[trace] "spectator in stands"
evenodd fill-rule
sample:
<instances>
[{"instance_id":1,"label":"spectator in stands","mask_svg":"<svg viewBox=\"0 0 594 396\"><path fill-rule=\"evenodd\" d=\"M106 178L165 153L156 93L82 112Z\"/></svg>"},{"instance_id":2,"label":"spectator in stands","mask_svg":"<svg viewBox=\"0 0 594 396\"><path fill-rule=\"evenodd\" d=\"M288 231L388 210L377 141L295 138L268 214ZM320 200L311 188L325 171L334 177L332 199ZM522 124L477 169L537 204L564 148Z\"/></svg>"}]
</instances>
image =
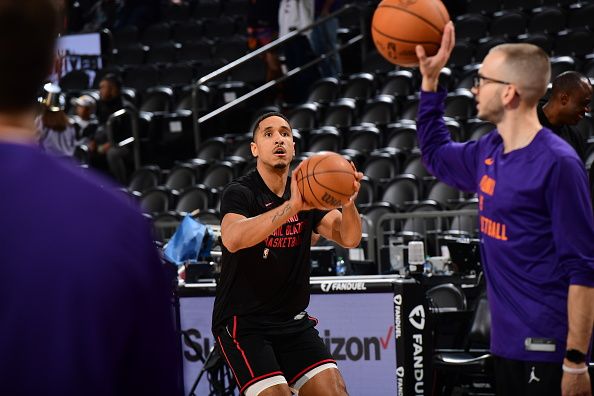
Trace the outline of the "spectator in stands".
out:
<instances>
[{"instance_id":1,"label":"spectator in stands","mask_svg":"<svg viewBox=\"0 0 594 396\"><path fill-rule=\"evenodd\" d=\"M538 106L538 117L541 124L551 130L573 147L582 161L584 161L586 154L586 142L581 134L576 129L571 126L576 124L584 117L585 113L590 111L590 104L592 97L592 86L588 78L575 71L569 71L561 74L556 77L553 82L551 95L548 101L541 106Z\"/></svg>"},{"instance_id":2,"label":"spectator in stands","mask_svg":"<svg viewBox=\"0 0 594 396\"><path fill-rule=\"evenodd\" d=\"M134 105L127 101L121 94L122 83L116 75L111 73L104 76L101 80L99 86L100 99L97 105L97 118L100 125L96 137L96 152L99 156L105 155L109 170L112 176L122 184L126 184L131 161L131 154L129 149L125 147L112 147L107 137L106 126L105 124L111 115L121 109L135 109Z\"/></svg>"},{"instance_id":3,"label":"spectator in stands","mask_svg":"<svg viewBox=\"0 0 594 396\"><path fill-rule=\"evenodd\" d=\"M337 48L338 41L337 40L338 26L339 28L338 18L333 17L314 27L311 36L311 43L313 51L319 56L325 54L329 51ZM342 72L342 66L339 52L330 56L319 63L319 68L321 77L338 77ZM342 0L315 0L315 19L323 18L336 11L342 6Z\"/></svg>"},{"instance_id":4,"label":"spectator in stands","mask_svg":"<svg viewBox=\"0 0 594 396\"><path fill-rule=\"evenodd\" d=\"M77 131L76 135L78 140L90 147L92 146L96 146L95 141L95 135L97 131L97 125L98 127L97 119L95 115L96 107L95 99L89 95L82 95L82 96L72 99L71 103L75 108L75 114L72 119Z\"/></svg>"},{"instance_id":5,"label":"spectator in stands","mask_svg":"<svg viewBox=\"0 0 594 396\"><path fill-rule=\"evenodd\" d=\"M77 144L76 133L75 128L64 111L64 98L58 86L51 84L48 84L44 87L45 95L42 101L41 114L36 119L36 125L39 144L44 151L50 154L60 157L72 157Z\"/></svg>"},{"instance_id":6,"label":"spectator in stands","mask_svg":"<svg viewBox=\"0 0 594 396\"><path fill-rule=\"evenodd\" d=\"M97 105L97 118L100 124L105 124L110 116L117 111L126 108L134 108L134 105L124 99L121 93L122 87L122 82L115 74L109 73L102 77L99 84L99 91L100 99Z\"/></svg>"},{"instance_id":7,"label":"spectator in stands","mask_svg":"<svg viewBox=\"0 0 594 396\"><path fill-rule=\"evenodd\" d=\"M337 366L314 327L318 322L305 312L309 301L309 253L313 231L346 247L357 247L361 238L361 220L354 202L362 174L357 172L357 180L353 182L356 192L341 210L321 211L304 203L295 178L289 178L290 165L295 153L292 130L286 118L281 113L267 113L258 118L252 128L253 138L251 149L257 160L257 169L228 185L222 195L221 206L222 269L213 311L213 332L227 362L232 369L243 395L290 395L289 386L304 395L346 395L345 384Z\"/></svg>"},{"instance_id":8,"label":"spectator in stands","mask_svg":"<svg viewBox=\"0 0 594 396\"><path fill-rule=\"evenodd\" d=\"M462 143L452 142L443 118L447 92L438 86L440 72L447 62L455 43L453 23L446 24L440 50L435 56L427 57L421 45L416 48L423 77L417 122L419 142L424 161L431 173L458 189L478 192L483 264L486 276L488 297L491 314L491 351L495 358L496 392L502 395L590 395L590 381L587 365L594 315L594 224L585 169L575 152L567 143L539 123L536 109L538 101L545 93L550 77L549 58L543 50L531 44L505 44L493 47L483 61L472 89L477 101L478 117L495 124L498 128L477 141Z\"/></svg>"},{"instance_id":9,"label":"spectator in stands","mask_svg":"<svg viewBox=\"0 0 594 396\"><path fill-rule=\"evenodd\" d=\"M278 38L278 13L280 0L249 0L248 5L247 25L248 47L252 51L269 43ZM276 50L266 52L263 57L266 67L266 80L269 81L277 79L282 75L281 64Z\"/></svg>"},{"instance_id":10,"label":"spectator in stands","mask_svg":"<svg viewBox=\"0 0 594 396\"><path fill-rule=\"evenodd\" d=\"M5 55L0 63L0 178L2 185L0 204L5 209L2 218L0 263L0 395L59 395L63 396L136 395L179 395L178 378L179 356L170 303L170 294L147 222L110 182L90 172L83 172L76 165L49 156L35 145L34 109L38 90L51 69L58 30L58 18L52 0L2 0L0 4L0 53Z\"/></svg>"}]
</instances>

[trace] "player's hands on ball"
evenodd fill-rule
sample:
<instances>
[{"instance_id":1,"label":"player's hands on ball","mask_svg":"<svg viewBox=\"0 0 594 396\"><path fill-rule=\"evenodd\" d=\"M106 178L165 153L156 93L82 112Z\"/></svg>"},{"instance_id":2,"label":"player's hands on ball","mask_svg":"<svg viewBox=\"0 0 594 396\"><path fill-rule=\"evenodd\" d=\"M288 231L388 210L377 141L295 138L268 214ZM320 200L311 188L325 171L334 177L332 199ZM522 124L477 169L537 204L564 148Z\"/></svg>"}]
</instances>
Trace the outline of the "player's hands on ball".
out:
<instances>
[{"instance_id":1,"label":"player's hands on ball","mask_svg":"<svg viewBox=\"0 0 594 396\"><path fill-rule=\"evenodd\" d=\"M298 187L297 178L296 176L299 172L299 170L302 166L304 162L303 161L292 171L291 184L291 199L290 197L291 206L296 212L300 211L304 211L314 209L314 207L307 203L303 197Z\"/></svg>"},{"instance_id":2,"label":"player's hands on ball","mask_svg":"<svg viewBox=\"0 0 594 396\"><path fill-rule=\"evenodd\" d=\"M445 25L442 37L441 45L436 55L429 57L428 58L423 47L418 44L415 49L419 62L419 67L423 78L422 89L425 91L434 91L437 89L437 85L440 73L442 69L446 64L449 58L455 44L455 31L453 23L450 21Z\"/></svg>"},{"instance_id":3,"label":"player's hands on ball","mask_svg":"<svg viewBox=\"0 0 594 396\"><path fill-rule=\"evenodd\" d=\"M355 181L353 182L354 192L352 196L349 199L348 203L347 203L342 206L353 205L354 205L359 191L361 186L360 181L363 177L364 176L362 172L358 172L353 162L349 161L351 164L355 173Z\"/></svg>"}]
</instances>

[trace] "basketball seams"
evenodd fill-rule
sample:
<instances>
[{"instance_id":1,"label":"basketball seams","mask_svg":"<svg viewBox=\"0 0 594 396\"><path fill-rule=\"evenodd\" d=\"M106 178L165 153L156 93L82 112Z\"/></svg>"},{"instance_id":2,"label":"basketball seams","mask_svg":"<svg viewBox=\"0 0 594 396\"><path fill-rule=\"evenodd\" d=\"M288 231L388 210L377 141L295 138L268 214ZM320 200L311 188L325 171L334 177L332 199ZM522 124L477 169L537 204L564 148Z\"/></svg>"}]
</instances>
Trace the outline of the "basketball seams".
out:
<instances>
[{"instance_id":1,"label":"basketball seams","mask_svg":"<svg viewBox=\"0 0 594 396\"><path fill-rule=\"evenodd\" d=\"M324 171L316 172L316 168L324 161L332 158L337 157L344 160L344 157L337 154L335 155L330 155L320 159L312 168L311 176L308 172L308 177L312 177L319 186L329 191L342 196L349 197L353 194L345 194L341 192L335 190L321 183L315 176L331 173L346 174L353 175L353 172L347 171L338 170ZM354 175L353 180L354 182Z\"/></svg>"},{"instance_id":2,"label":"basketball seams","mask_svg":"<svg viewBox=\"0 0 594 396\"><path fill-rule=\"evenodd\" d=\"M334 209L330 207L317 196L312 188L312 184L316 183L317 189L322 189L339 196L347 198L353 194L345 194L328 187L322 183L316 177L316 175L326 175L331 173L342 174L348 174L353 176L353 181L355 180L353 172L345 170L332 170L316 172L316 169L326 160L332 160L338 158L344 160L344 157L337 154L332 154L320 158L312 157L308 158L302 180L305 187L306 184L309 190L308 194L302 192L306 201L309 199L316 202L309 202L314 206L316 206L321 209ZM317 161L313 164L309 164L313 158ZM303 172L303 168L299 171Z\"/></svg>"},{"instance_id":3,"label":"basketball seams","mask_svg":"<svg viewBox=\"0 0 594 396\"><path fill-rule=\"evenodd\" d=\"M444 23L444 25L448 23L449 21L448 17L445 16L442 11L441 7L439 7L440 0L431 0L433 4L434 8L437 12L441 18Z\"/></svg>"},{"instance_id":4,"label":"basketball seams","mask_svg":"<svg viewBox=\"0 0 594 396\"><path fill-rule=\"evenodd\" d=\"M378 31L377 33L382 35L383 36L402 43L408 44L429 45L434 45L438 47L439 49L440 43L432 41L410 41L391 36Z\"/></svg>"},{"instance_id":5,"label":"basketball seams","mask_svg":"<svg viewBox=\"0 0 594 396\"><path fill-rule=\"evenodd\" d=\"M440 28L435 25L430 21L424 17L408 10L408 9L393 5L383 4L380 3L377 8L390 8L399 10L410 15L414 16L423 21L429 26L439 33L440 35L444 33L443 32Z\"/></svg>"},{"instance_id":6,"label":"basketball seams","mask_svg":"<svg viewBox=\"0 0 594 396\"><path fill-rule=\"evenodd\" d=\"M307 169L306 176L304 176L304 179L307 179L307 185L309 189L309 192L312 198L313 198L318 202L318 206L326 208L326 206L323 201L322 201L315 195L311 185L310 178L309 166L311 161L307 161L306 166L307 164ZM315 169L316 165L319 164L320 161L312 166L312 176Z\"/></svg>"},{"instance_id":7,"label":"basketball seams","mask_svg":"<svg viewBox=\"0 0 594 396\"><path fill-rule=\"evenodd\" d=\"M321 182L315 177L323 173L318 173L320 174L315 174L308 176L313 178L317 184L327 190L337 194L340 195L347 197L349 197L353 194L345 194L341 192L335 190L321 183ZM325 174L330 173L340 173L338 172L324 172ZM355 180L353 176L353 181ZM344 172L339 172L342 173L346 173Z\"/></svg>"},{"instance_id":8,"label":"basketball seams","mask_svg":"<svg viewBox=\"0 0 594 396\"><path fill-rule=\"evenodd\" d=\"M394 40L409 44L420 44L418 45L429 44L436 45L438 48L440 45L440 43L431 41L412 41L406 40L392 36L388 35L376 29L378 28L373 27L373 31L374 30L379 34L383 36L391 39Z\"/></svg>"}]
</instances>

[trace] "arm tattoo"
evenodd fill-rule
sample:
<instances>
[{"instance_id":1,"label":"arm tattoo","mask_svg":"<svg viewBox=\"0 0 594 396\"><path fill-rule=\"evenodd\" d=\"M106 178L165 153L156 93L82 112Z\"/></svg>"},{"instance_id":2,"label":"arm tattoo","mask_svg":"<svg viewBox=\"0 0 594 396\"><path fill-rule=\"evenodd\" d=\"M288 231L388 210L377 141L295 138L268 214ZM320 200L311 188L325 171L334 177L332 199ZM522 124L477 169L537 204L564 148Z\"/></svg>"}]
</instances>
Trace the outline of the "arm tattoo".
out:
<instances>
[{"instance_id":1,"label":"arm tattoo","mask_svg":"<svg viewBox=\"0 0 594 396\"><path fill-rule=\"evenodd\" d=\"M271 220L273 224L275 223L277 219L285 215L291 208L291 204L287 204L284 208L282 208L280 212L275 214Z\"/></svg>"}]
</instances>

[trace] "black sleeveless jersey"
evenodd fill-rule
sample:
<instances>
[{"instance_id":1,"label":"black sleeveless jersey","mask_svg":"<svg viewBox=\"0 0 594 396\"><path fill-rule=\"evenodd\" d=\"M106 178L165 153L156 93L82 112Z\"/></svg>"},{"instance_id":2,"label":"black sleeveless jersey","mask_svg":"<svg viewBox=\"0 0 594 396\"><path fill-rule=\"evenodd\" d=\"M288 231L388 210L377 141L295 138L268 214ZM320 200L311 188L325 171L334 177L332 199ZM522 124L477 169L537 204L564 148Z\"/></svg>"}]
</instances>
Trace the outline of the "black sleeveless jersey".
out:
<instances>
[{"instance_id":1,"label":"black sleeveless jersey","mask_svg":"<svg viewBox=\"0 0 594 396\"><path fill-rule=\"evenodd\" d=\"M311 234L327 212L319 210L300 211L289 219L264 240L253 246L231 253L222 245L222 264L220 280L217 286L212 322L214 331L234 316L267 326L288 321L306 309L309 303L310 293L309 283ZM279 197L269 189L255 169L247 175L239 178L227 186L223 193L221 201L221 219L228 213L235 213L250 218L266 212L281 205L290 198L290 180L288 180L283 197Z\"/></svg>"}]
</instances>

